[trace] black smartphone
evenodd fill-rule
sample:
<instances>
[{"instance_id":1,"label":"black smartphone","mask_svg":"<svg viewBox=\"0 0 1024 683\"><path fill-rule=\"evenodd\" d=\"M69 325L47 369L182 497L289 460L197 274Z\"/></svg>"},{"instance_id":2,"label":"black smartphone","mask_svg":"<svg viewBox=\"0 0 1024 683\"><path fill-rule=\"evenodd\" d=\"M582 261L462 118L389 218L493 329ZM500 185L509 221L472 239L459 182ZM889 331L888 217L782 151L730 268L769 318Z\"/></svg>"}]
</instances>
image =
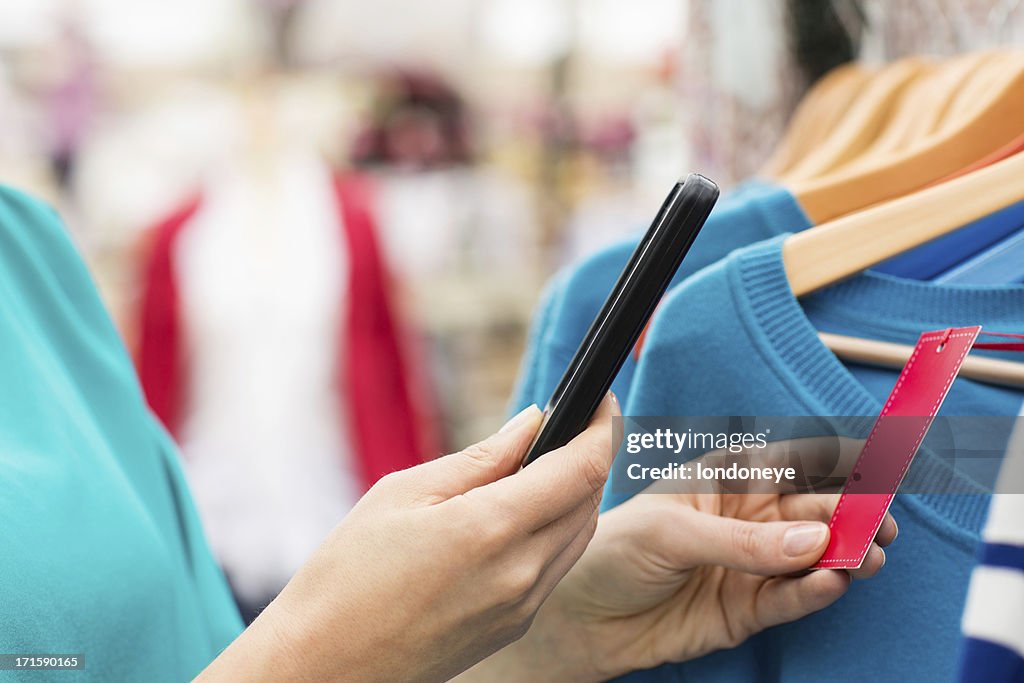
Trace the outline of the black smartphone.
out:
<instances>
[{"instance_id":1,"label":"black smartphone","mask_svg":"<svg viewBox=\"0 0 1024 683\"><path fill-rule=\"evenodd\" d=\"M523 462L526 466L542 455L565 445L586 428L665 292L679 266L708 217L719 195L718 185L702 175L691 174L675 184L588 331L545 409L544 420Z\"/></svg>"}]
</instances>

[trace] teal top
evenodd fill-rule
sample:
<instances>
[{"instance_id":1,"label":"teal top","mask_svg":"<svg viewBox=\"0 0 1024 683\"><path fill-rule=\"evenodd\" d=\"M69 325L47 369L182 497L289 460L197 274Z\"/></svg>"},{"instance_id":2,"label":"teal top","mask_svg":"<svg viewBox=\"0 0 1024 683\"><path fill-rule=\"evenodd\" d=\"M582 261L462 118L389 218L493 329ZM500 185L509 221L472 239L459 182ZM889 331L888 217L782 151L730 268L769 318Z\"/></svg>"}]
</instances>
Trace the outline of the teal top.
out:
<instances>
[{"instance_id":1,"label":"teal top","mask_svg":"<svg viewBox=\"0 0 1024 683\"><path fill-rule=\"evenodd\" d=\"M129 357L86 269L53 209L12 189L0 187L0 445L0 653L82 653L85 670L60 673L61 680L182 681L198 674L244 628L225 581L208 547L179 464L175 446L147 409Z\"/></svg>"}]
</instances>

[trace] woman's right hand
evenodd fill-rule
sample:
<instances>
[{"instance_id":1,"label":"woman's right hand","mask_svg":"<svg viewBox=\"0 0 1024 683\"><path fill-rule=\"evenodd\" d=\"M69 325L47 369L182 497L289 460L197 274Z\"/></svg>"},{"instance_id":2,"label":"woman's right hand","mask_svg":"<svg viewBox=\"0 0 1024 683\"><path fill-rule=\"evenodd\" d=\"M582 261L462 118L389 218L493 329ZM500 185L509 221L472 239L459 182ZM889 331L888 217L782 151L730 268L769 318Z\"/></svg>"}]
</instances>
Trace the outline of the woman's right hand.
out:
<instances>
[{"instance_id":1,"label":"woman's right hand","mask_svg":"<svg viewBox=\"0 0 1024 683\"><path fill-rule=\"evenodd\" d=\"M761 630L804 617L829 605L843 596L853 578L869 579L882 569L885 558L884 548L898 535L895 521L887 514L861 568L855 571L833 570L804 571L815 563L826 549L830 532L827 523L839 498L839 493L779 493L791 485L751 483L752 493L740 493L720 482L663 479L601 516L597 531L586 552L548 599L527 636L465 673L459 683L538 681L605 681L634 670L693 659L717 650L734 647ZM836 462L853 464L864 442L840 438L837 461L835 437L776 442L756 454L760 465L790 462L789 453L801 454L795 464L807 473L836 472ZM751 458L714 451L702 457L721 463L721 457Z\"/></svg>"},{"instance_id":2,"label":"woman's right hand","mask_svg":"<svg viewBox=\"0 0 1024 683\"><path fill-rule=\"evenodd\" d=\"M465 450L383 478L360 501L267 609L204 673L201 679L395 681L443 681L525 634L544 599L582 554L595 530L599 501L617 445L613 441L612 421L619 409L611 396L604 401L588 429L569 444L517 472L541 420L541 411L532 406L511 420L499 433Z\"/></svg>"}]
</instances>

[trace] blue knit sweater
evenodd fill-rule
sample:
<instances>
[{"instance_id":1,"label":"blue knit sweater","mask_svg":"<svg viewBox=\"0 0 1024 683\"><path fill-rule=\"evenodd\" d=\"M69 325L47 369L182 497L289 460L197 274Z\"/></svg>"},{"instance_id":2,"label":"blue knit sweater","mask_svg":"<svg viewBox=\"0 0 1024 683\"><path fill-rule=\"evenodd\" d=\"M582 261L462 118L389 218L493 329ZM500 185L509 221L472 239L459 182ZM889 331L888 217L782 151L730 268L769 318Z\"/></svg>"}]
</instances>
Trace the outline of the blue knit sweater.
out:
<instances>
[{"instance_id":1,"label":"blue knit sweater","mask_svg":"<svg viewBox=\"0 0 1024 683\"><path fill-rule=\"evenodd\" d=\"M535 315L511 406L514 413L533 403L544 407L576 350L637 245L639 238L637 234L602 250L559 274L549 283ZM700 269L720 259L736 248L786 232L800 231L812 225L789 191L759 182L750 182L741 186L718 204L691 248L673 281L673 287ZM613 390L620 396L627 394L636 359L629 357L613 385Z\"/></svg>"},{"instance_id":2,"label":"blue knit sweater","mask_svg":"<svg viewBox=\"0 0 1024 683\"><path fill-rule=\"evenodd\" d=\"M940 285L868 273L797 301L789 288L781 258L781 237L739 251L687 281L670 295L656 315L623 409L627 415L877 415L895 380L897 371L842 364L817 338L817 329L912 344L922 330L978 323L993 331L1024 333L1024 286L989 287ZM768 630L739 647L690 662L632 674L629 681L855 681L939 681L955 679L963 603L989 496L969 479L956 488L976 493L898 495L892 510L900 526L899 540L887 552L887 567L873 580L853 583L848 594L832 607L799 621ZM1023 396L1020 392L960 379L953 385L941 415L1017 415ZM616 491L629 461L621 457L615 463L610 490ZM927 459L918 458L913 467L928 467ZM605 503L615 505L623 497L611 495Z\"/></svg>"}]
</instances>

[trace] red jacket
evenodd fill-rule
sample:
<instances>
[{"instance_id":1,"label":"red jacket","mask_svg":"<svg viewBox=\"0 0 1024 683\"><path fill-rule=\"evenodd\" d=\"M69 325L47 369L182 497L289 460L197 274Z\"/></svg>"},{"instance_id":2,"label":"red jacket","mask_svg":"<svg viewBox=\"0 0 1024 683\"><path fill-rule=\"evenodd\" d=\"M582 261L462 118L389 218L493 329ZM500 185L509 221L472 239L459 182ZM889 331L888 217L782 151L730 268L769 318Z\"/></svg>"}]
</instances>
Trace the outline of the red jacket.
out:
<instances>
[{"instance_id":1,"label":"red jacket","mask_svg":"<svg viewBox=\"0 0 1024 683\"><path fill-rule=\"evenodd\" d=\"M372 210L372 189L367 178L356 174L338 174L334 182L340 224L345 233L346 257L350 263L349 297L341 303L345 308L336 367L338 388L345 393L346 414L338 417L347 421L356 445L356 457L366 489L387 473L412 466L437 452L436 434L417 406L417 383L409 373L390 299L389 279L377 240L377 231ZM137 362L141 382L150 406L173 435L179 429L188 389L189 370L183 349L185 338L176 273L175 244L203 201L197 196L155 227L151 248L144 262Z\"/></svg>"}]
</instances>

